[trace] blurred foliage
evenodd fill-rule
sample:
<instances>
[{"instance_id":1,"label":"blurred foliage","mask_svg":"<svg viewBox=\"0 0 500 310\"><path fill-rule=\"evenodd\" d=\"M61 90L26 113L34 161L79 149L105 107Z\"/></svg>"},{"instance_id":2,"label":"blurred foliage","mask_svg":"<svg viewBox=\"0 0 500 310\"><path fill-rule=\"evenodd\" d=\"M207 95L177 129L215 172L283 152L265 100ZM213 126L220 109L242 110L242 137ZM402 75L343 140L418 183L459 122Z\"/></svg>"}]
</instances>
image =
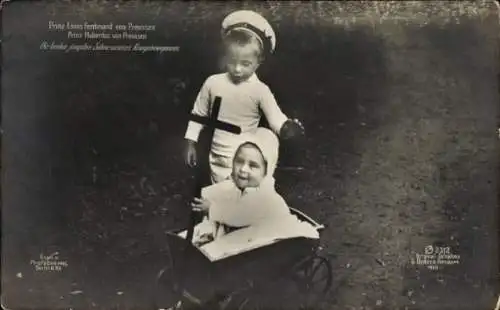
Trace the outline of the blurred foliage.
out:
<instances>
[{"instance_id":1,"label":"blurred foliage","mask_svg":"<svg viewBox=\"0 0 500 310\"><path fill-rule=\"evenodd\" d=\"M52 3L53 11L59 9L61 3L71 3L71 10L85 17L105 13L110 8L117 13L128 12L132 9L140 7L145 9L143 13L149 18L158 19L175 16L182 11L189 23L220 16L234 9L251 9L263 14L276 24L291 17L295 25L309 24L320 25L326 22L333 22L345 25L357 25L365 23L371 24L386 20L396 20L400 22L417 23L440 22L444 23L455 22L457 17L465 16L472 17L483 17L495 12L496 6L494 1L483 0L477 1L342 1L216 1L209 2L186 1L172 1L167 4L161 1L110 1L102 0L84 1L78 4L70 0Z\"/></svg>"}]
</instances>

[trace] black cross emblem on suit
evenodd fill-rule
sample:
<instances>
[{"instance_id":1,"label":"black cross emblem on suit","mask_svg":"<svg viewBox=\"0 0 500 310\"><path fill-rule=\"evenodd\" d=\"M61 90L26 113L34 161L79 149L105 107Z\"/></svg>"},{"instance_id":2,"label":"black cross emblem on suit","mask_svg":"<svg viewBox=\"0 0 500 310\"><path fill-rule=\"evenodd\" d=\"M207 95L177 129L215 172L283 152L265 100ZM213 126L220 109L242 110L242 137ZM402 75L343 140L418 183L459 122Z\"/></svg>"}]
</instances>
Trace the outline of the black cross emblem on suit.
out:
<instances>
[{"instance_id":1,"label":"black cross emblem on suit","mask_svg":"<svg viewBox=\"0 0 500 310\"><path fill-rule=\"evenodd\" d=\"M209 112L209 117L204 117L197 115L192 114L190 120L203 124L210 134L207 137L213 138L214 133L216 129L224 130L236 134L240 134L242 129L238 126L225 122L218 120L218 116L220 111L222 97L216 96L214 100L212 109Z\"/></svg>"},{"instance_id":2,"label":"black cross emblem on suit","mask_svg":"<svg viewBox=\"0 0 500 310\"><path fill-rule=\"evenodd\" d=\"M204 125L202 132L198 140L197 147L197 157L203 160L197 161L200 163L196 169L195 183L193 197L200 197L201 192L201 188L208 184L207 179L210 175L209 162L209 154L213 141L213 137L216 129L223 130L235 134L241 134L241 127L222 121L218 119L221 105L222 97L216 96L211 109L209 106L208 117L191 114L190 116L190 120ZM197 214L193 213L191 217L191 223L189 227L187 238L188 240L192 240L193 229L195 224L200 219L197 219Z\"/></svg>"}]
</instances>

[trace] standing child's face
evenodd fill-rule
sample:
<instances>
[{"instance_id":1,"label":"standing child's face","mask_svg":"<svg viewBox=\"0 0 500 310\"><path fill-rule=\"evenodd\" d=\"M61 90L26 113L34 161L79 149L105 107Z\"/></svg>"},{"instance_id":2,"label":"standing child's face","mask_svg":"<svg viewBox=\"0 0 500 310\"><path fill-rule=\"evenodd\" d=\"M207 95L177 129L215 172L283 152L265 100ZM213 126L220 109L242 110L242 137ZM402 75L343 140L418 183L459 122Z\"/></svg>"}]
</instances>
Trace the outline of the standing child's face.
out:
<instances>
[{"instance_id":1,"label":"standing child's face","mask_svg":"<svg viewBox=\"0 0 500 310\"><path fill-rule=\"evenodd\" d=\"M265 176L266 172L266 164L260 150L252 144L247 144L240 147L237 152L234 159L232 176L236 186L242 190L248 187L258 187Z\"/></svg>"},{"instance_id":2,"label":"standing child's face","mask_svg":"<svg viewBox=\"0 0 500 310\"><path fill-rule=\"evenodd\" d=\"M247 79L256 71L260 64L258 48L255 44L248 44L242 45L233 43L228 45L226 55L226 66L229 74L234 83L239 83Z\"/></svg>"}]
</instances>

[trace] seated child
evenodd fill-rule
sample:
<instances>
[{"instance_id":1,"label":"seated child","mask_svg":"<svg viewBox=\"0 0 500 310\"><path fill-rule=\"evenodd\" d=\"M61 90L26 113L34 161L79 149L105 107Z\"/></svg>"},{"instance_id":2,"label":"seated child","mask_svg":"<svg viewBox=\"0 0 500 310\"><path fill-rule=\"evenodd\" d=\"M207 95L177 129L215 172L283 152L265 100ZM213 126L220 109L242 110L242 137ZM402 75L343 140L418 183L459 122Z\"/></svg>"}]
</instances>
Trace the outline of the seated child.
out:
<instances>
[{"instance_id":1,"label":"seated child","mask_svg":"<svg viewBox=\"0 0 500 310\"><path fill-rule=\"evenodd\" d=\"M241 142L234 155L232 172L229 178L219 183L206 187L202 191L202 198L196 198L192 204L193 209L209 215L199 224L195 228L194 232L193 243L198 246L218 238L235 229L249 226L258 227L257 231L262 232L267 231L273 235L279 236L279 232L286 237L288 231L295 233L300 230L303 234L317 239L318 233L312 226L305 222L300 222L290 211L285 201L275 190L273 174L277 164L279 144L277 136L270 130L263 128L257 128L255 132L243 134Z\"/></svg>"}]
</instances>

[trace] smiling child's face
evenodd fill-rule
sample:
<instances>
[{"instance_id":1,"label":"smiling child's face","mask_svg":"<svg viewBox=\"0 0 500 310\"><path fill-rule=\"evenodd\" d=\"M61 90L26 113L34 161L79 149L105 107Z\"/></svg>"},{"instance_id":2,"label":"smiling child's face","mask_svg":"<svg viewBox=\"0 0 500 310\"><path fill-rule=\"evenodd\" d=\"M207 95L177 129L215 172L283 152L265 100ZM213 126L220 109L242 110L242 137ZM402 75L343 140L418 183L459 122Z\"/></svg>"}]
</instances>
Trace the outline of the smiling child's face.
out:
<instances>
[{"instance_id":1,"label":"smiling child's face","mask_svg":"<svg viewBox=\"0 0 500 310\"><path fill-rule=\"evenodd\" d=\"M237 187L242 190L248 187L258 187L265 176L266 172L266 164L261 152L254 144L245 144L239 148L234 159L232 177Z\"/></svg>"},{"instance_id":2,"label":"smiling child's face","mask_svg":"<svg viewBox=\"0 0 500 310\"><path fill-rule=\"evenodd\" d=\"M256 71L259 66L260 62L259 53L259 47L254 43L250 43L242 45L236 43L232 43L227 46L226 53L226 67L229 74L231 78L234 83L239 83L248 79Z\"/></svg>"}]
</instances>

